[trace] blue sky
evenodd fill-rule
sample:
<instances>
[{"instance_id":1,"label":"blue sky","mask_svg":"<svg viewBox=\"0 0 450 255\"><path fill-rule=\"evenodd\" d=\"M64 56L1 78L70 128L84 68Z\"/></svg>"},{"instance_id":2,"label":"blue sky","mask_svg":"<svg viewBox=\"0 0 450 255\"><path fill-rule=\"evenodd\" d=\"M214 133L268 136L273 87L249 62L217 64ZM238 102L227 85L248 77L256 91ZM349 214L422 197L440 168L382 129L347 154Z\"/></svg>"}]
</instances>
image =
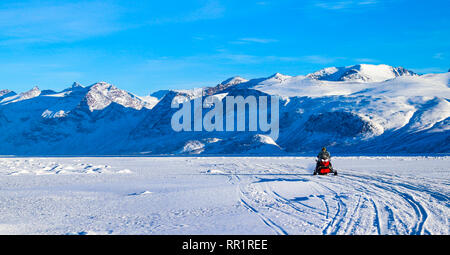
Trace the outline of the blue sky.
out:
<instances>
[{"instance_id":1,"label":"blue sky","mask_svg":"<svg viewBox=\"0 0 450 255\"><path fill-rule=\"evenodd\" d=\"M247 78L266 77L277 72L290 75L301 75L329 66L343 66L361 63L384 64L404 67L420 73L445 72L450 68L450 19L446 10L450 10L450 1L362 0L358 1L284 0L257 0L251 1L237 0L151 1L24 1L15 1L1 0L0 5L0 89L6 88L20 92L37 85L42 89L60 90L70 86L74 80L86 86L98 81L106 81L139 95L146 95L153 91L166 88L188 88L214 85L229 77L237 75Z\"/></svg>"}]
</instances>

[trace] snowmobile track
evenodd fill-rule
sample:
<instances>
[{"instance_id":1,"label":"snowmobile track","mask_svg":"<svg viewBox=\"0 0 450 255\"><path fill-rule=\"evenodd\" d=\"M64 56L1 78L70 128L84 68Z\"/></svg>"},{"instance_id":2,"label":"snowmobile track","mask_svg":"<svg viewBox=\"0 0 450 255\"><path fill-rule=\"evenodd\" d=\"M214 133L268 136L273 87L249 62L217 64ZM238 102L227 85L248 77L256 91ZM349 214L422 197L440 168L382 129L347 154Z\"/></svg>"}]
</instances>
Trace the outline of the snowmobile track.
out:
<instances>
[{"instance_id":1,"label":"snowmobile track","mask_svg":"<svg viewBox=\"0 0 450 255\"><path fill-rule=\"evenodd\" d=\"M426 222L428 215L422 203L418 201L409 193L400 191L397 187L396 189L395 186L400 187L409 187L405 189L414 190L419 190L409 185L400 184L386 181L382 179L378 179L370 177L364 177L351 175L355 181L360 182L364 182L366 185L369 184L374 187L376 187L386 192L390 192L397 195L407 202L414 211L417 219L414 225L410 230L410 234L416 235L424 233L424 226ZM355 179L355 177L360 179ZM362 181L362 179L366 181Z\"/></svg>"},{"instance_id":2,"label":"snowmobile track","mask_svg":"<svg viewBox=\"0 0 450 255\"><path fill-rule=\"evenodd\" d=\"M246 201L246 196L245 196L243 191L241 190L240 194L241 196L240 202L249 210L254 213L258 215L258 216L262 221L266 225L273 231L277 234L280 235L287 235L288 233L281 227L275 223L269 218L267 218L264 214L260 212L252 206Z\"/></svg>"},{"instance_id":3,"label":"snowmobile track","mask_svg":"<svg viewBox=\"0 0 450 255\"><path fill-rule=\"evenodd\" d=\"M317 232L325 235L344 234L431 234L426 225L431 212L425 198L429 198L445 204L448 208L448 196L402 181L400 177L384 175L368 175L352 173L347 173L339 178L329 178L325 176L314 176L298 179L298 177L286 174L286 178L280 178L281 172L274 180L254 178L249 182L240 184L241 203L257 215L278 234L290 234L299 232L288 224L297 223L299 228L309 227L316 228ZM323 194L311 195L303 201L289 198L280 193L272 183L282 184L295 182L301 185L306 183ZM307 203L314 199L320 201L321 205ZM322 228L316 223L321 222ZM439 214L438 210L433 214ZM307 229L302 229L302 233Z\"/></svg>"}]
</instances>

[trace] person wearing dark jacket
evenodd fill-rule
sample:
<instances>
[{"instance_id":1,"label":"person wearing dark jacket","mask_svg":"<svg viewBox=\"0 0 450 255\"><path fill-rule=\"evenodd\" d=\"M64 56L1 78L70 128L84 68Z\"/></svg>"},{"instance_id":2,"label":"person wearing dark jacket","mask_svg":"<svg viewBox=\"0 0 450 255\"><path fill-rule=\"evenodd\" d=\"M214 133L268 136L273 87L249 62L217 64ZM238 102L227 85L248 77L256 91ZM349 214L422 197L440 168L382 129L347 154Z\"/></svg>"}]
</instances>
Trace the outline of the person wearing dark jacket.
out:
<instances>
[{"instance_id":1,"label":"person wearing dark jacket","mask_svg":"<svg viewBox=\"0 0 450 255\"><path fill-rule=\"evenodd\" d=\"M325 147L324 146L317 156L318 160L317 161L316 168L315 172L316 172L320 164L320 160L322 159L326 159L330 160L329 165L330 170L335 173L336 176L337 172L333 169L333 167L331 163L331 156L329 152L327 151Z\"/></svg>"},{"instance_id":2,"label":"person wearing dark jacket","mask_svg":"<svg viewBox=\"0 0 450 255\"><path fill-rule=\"evenodd\" d=\"M330 159L330 157L331 157L329 152L327 151L325 147L323 147L320 153L319 153L317 157L319 158L317 159Z\"/></svg>"}]
</instances>

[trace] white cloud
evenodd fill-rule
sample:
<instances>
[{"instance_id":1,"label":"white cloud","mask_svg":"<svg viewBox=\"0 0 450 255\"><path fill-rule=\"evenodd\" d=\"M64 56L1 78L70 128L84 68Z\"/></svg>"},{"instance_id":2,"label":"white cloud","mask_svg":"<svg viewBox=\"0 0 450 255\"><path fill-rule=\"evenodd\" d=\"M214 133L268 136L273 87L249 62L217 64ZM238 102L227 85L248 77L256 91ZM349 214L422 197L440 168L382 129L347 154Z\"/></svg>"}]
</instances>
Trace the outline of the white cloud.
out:
<instances>
[{"instance_id":1,"label":"white cloud","mask_svg":"<svg viewBox=\"0 0 450 255\"><path fill-rule=\"evenodd\" d=\"M235 44L239 44L256 43L264 44L277 42L279 41L275 39L261 38L256 38L252 37L254 38L241 38L235 41L231 42L231 43Z\"/></svg>"},{"instance_id":2,"label":"white cloud","mask_svg":"<svg viewBox=\"0 0 450 255\"><path fill-rule=\"evenodd\" d=\"M124 29L117 21L120 11L115 5L108 4L101 2L81 2L79 3L62 3L55 5L18 5L0 10L0 36L5 39L0 41L0 44L21 44L41 42L56 42L77 40L95 36L103 35Z\"/></svg>"},{"instance_id":3,"label":"white cloud","mask_svg":"<svg viewBox=\"0 0 450 255\"><path fill-rule=\"evenodd\" d=\"M189 22L200 20L206 20L219 18L223 16L225 9L218 1L210 1L205 4L205 5L198 9L187 15L183 18L184 21Z\"/></svg>"},{"instance_id":4,"label":"white cloud","mask_svg":"<svg viewBox=\"0 0 450 255\"><path fill-rule=\"evenodd\" d=\"M433 73L443 73L447 71L443 68L439 67L427 67L423 68L411 68L409 69L415 72L420 74Z\"/></svg>"},{"instance_id":5,"label":"white cloud","mask_svg":"<svg viewBox=\"0 0 450 255\"><path fill-rule=\"evenodd\" d=\"M315 3L315 6L323 9L332 10L340 10L354 8L360 8L364 6L368 6L377 4L379 2L375 0L364 0L360 1L354 0L349 0L347 1L320 1Z\"/></svg>"},{"instance_id":6,"label":"white cloud","mask_svg":"<svg viewBox=\"0 0 450 255\"><path fill-rule=\"evenodd\" d=\"M364 1L360 1L356 3L359 5L369 5L378 3L378 1L372 0L368 0Z\"/></svg>"},{"instance_id":7,"label":"white cloud","mask_svg":"<svg viewBox=\"0 0 450 255\"><path fill-rule=\"evenodd\" d=\"M354 58L355 62L360 63L372 63L381 62L375 59L367 58L355 58L355 60Z\"/></svg>"},{"instance_id":8,"label":"white cloud","mask_svg":"<svg viewBox=\"0 0 450 255\"><path fill-rule=\"evenodd\" d=\"M225 12L225 8L217 1L208 1L207 3L199 8L185 14L173 17L168 17L156 18L150 21L149 24L155 24L178 23L182 23L216 19L223 17Z\"/></svg>"},{"instance_id":9,"label":"white cloud","mask_svg":"<svg viewBox=\"0 0 450 255\"><path fill-rule=\"evenodd\" d=\"M337 61L338 60L345 59L342 57L333 57L318 55L311 55L309 56L305 56L301 57L301 60L304 62L318 64L329 64Z\"/></svg>"},{"instance_id":10,"label":"white cloud","mask_svg":"<svg viewBox=\"0 0 450 255\"><path fill-rule=\"evenodd\" d=\"M199 68L211 65L211 63L218 64L261 64L265 63L288 62L310 63L317 64L329 64L346 58L340 57L332 57L316 55L295 57L297 56L287 56L265 55L261 56L255 55L236 53L231 53L225 50L223 50L218 53L207 55L201 55L178 57L160 57L148 60L144 66L145 69L154 71L159 70L159 71L178 70L189 68Z\"/></svg>"},{"instance_id":11,"label":"white cloud","mask_svg":"<svg viewBox=\"0 0 450 255\"><path fill-rule=\"evenodd\" d=\"M432 57L435 59L443 60L444 58L444 53L437 53Z\"/></svg>"}]
</instances>

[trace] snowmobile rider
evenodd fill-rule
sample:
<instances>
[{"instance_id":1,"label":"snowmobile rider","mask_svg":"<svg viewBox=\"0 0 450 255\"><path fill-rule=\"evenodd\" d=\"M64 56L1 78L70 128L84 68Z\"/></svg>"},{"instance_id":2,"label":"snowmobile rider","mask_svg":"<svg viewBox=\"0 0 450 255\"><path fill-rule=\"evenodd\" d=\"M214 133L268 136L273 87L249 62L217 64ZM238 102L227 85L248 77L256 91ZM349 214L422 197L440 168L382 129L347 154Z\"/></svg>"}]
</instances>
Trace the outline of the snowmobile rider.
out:
<instances>
[{"instance_id":1,"label":"snowmobile rider","mask_svg":"<svg viewBox=\"0 0 450 255\"><path fill-rule=\"evenodd\" d=\"M316 166L316 170L319 165L320 158L321 159L329 159L329 160L331 159L331 155L330 154L326 149L327 148L323 147L317 156L318 160ZM333 170L333 168L330 160L330 169Z\"/></svg>"},{"instance_id":2,"label":"snowmobile rider","mask_svg":"<svg viewBox=\"0 0 450 255\"><path fill-rule=\"evenodd\" d=\"M319 158L317 159L330 159L330 157L331 157L329 152L327 151L325 147L323 147L317 157Z\"/></svg>"},{"instance_id":3,"label":"snowmobile rider","mask_svg":"<svg viewBox=\"0 0 450 255\"><path fill-rule=\"evenodd\" d=\"M337 171L335 170L334 169L331 163L331 156L329 152L327 151L325 147L323 147L321 151L317 156L318 159L316 160L317 162L315 170L313 174L315 175L320 174L324 174L333 173L334 175L338 175Z\"/></svg>"}]
</instances>

